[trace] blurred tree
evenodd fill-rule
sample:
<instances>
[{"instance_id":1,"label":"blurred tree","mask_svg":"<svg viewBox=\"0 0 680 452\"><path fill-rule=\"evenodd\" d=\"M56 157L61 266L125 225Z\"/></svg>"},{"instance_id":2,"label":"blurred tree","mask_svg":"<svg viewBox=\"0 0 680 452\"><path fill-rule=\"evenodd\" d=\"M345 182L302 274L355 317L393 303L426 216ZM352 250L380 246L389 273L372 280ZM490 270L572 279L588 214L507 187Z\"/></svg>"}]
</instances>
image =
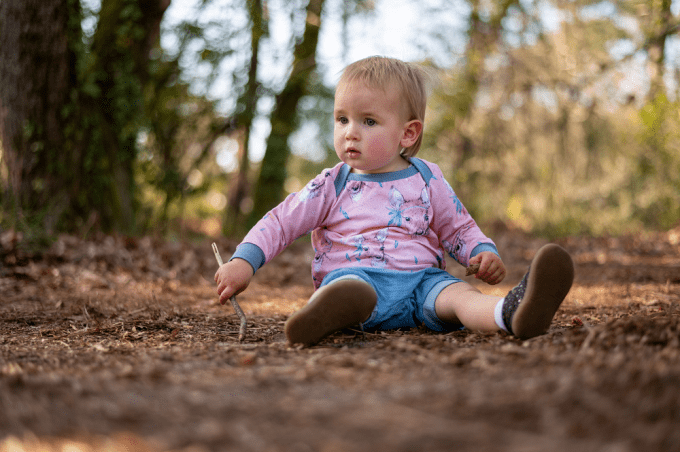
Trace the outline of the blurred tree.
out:
<instances>
[{"instance_id":1,"label":"blurred tree","mask_svg":"<svg viewBox=\"0 0 680 452\"><path fill-rule=\"evenodd\" d=\"M72 92L77 85L76 74L76 58L73 43L80 39L79 21L80 7L78 0L3 0L0 4L0 140L4 162L7 166L7 178L3 192L3 206L13 212L14 220L20 222L39 220L37 227L52 230L69 207L68 195L74 178L71 172L72 156L65 152L67 123L72 120L67 108Z\"/></svg>"},{"instance_id":2,"label":"blurred tree","mask_svg":"<svg viewBox=\"0 0 680 452\"><path fill-rule=\"evenodd\" d=\"M632 2L636 4L631 6L631 2L619 2L623 12L632 12L632 7L640 15L645 39L641 49L647 51L650 65L650 88L648 94L648 99L655 99L660 92L664 91L664 78L666 58L666 47L668 39L680 31L680 19L673 17L671 10L672 0L654 0L656 1Z\"/></svg>"},{"instance_id":3,"label":"blurred tree","mask_svg":"<svg viewBox=\"0 0 680 452\"><path fill-rule=\"evenodd\" d=\"M263 2L259 0L207 0L200 3L202 11L194 18L189 18L170 32L179 38L180 48L178 60L182 61L183 75L201 72L208 75L195 77L192 86L201 86L206 93L216 88L215 81L220 80L219 89L223 92L224 74L232 73L227 96L222 95L222 108L226 107L230 114L234 140L238 141L237 164L227 171L228 189L228 205L222 219L222 232L229 236L239 236L247 230L247 217L253 208L262 204L259 200L253 201L251 186L260 184L254 180L260 174L268 184L273 180L264 176L270 173L273 166L279 173L274 184L254 195L258 197L266 193L275 193L277 197L282 196L289 153L289 139L301 121L318 122L320 130L326 131L329 91L318 78L311 76L316 69L315 53L324 2L303 0L292 2ZM273 127L266 145L268 151L262 164L254 168L250 159L253 128L256 120L268 118ZM269 33L269 23L284 20L290 24L290 46L281 45L280 39L272 39ZM363 0L340 3L344 20L349 20L350 15L372 11L372 2ZM276 70L259 71L265 61L285 61L290 58L292 68L286 79L280 80ZM215 18L210 21L204 20L208 13ZM324 108L323 115L317 114L322 103ZM200 58L190 57L191 52L200 54ZM220 16L225 10L231 13ZM230 23L227 30L223 23ZM270 101L274 104L273 108L268 106ZM195 70L200 63L201 71Z\"/></svg>"},{"instance_id":4,"label":"blurred tree","mask_svg":"<svg viewBox=\"0 0 680 452\"><path fill-rule=\"evenodd\" d=\"M133 174L137 151L136 141L143 113L142 87L148 82L149 53L158 40L161 20L170 0L102 0L97 29L89 48L81 29L82 12L79 0L20 1L10 0L0 3L1 36L0 81L1 136L8 168L9 202L15 207L15 219L38 215L43 219L41 227L49 233L56 228L64 230L98 220L103 228L129 233L135 231L135 186Z\"/></svg>"},{"instance_id":5,"label":"blurred tree","mask_svg":"<svg viewBox=\"0 0 680 452\"><path fill-rule=\"evenodd\" d=\"M182 230L185 210L185 202L189 199L206 193L212 182L218 179L221 172L215 165L213 147L220 137L232 135L236 129L234 120L217 116L215 104L201 96L191 95L188 83L181 81L179 65L177 59L167 59L161 54L152 60L149 73L150 80L145 93L145 127L138 142L140 150L137 166L138 186L147 188L148 193L141 193L140 203L146 211L137 216L144 230L153 229L164 234L169 233L174 219L178 219ZM163 200L159 205L157 199Z\"/></svg>"},{"instance_id":6,"label":"blurred tree","mask_svg":"<svg viewBox=\"0 0 680 452\"><path fill-rule=\"evenodd\" d=\"M470 119L474 111L474 104L485 76L487 59L495 54L501 42L504 20L512 6L518 5L519 0L506 0L491 2L479 0L470 0L471 10L469 19L467 43L461 64L448 82L447 88L439 92L439 98L435 101L438 119L428 125L428 130L440 140L447 140L457 149L451 162L454 169L454 179L465 183L459 187L459 192L465 198L472 198L478 171L468 172L465 163L473 156L472 133ZM474 211L474 204L469 206ZM465 175L458 171L466 171Z\"/></svg>"},{"instance_id":7,"label":"blurred tree","mask_svg":"<svg viewBox=\"0 0 680 452\"><path fill-rule=\"evenodd\" d=\"M283 199L283 187L285 182L287 161L290 154L288 139L297 126L297 117L296 112L299 100L307 93L308 85L316 67L316 52L324 0L309 0L306 11L306 21L302 39L297 42L293 54L293 62L291 71L285 86L281 92L277 95L275 105L271 115L271 131L267 141L265 154L262 162L253 200L254 207L249 217L248 226L252 226L267 212Z\"/></svg>"},{"instance_id":8,"label":"blurred tree","mask_svg":"<svg viewBox=\"0 0 680 452\"><path fill-rule=\"evenodd\" d=\"M460 65L442 75L442 84L431 98L425 154L445 164L454 162L449 175L455 180L454 188L481 221L500 219L524 228L554 236L577 233L616 233L638 227L668 227L680 220L680 165L678 100L670 101L667 95L669 77L664 72L669 62L663 57L665 43L678 29L678 15L671 15L668 2L569 0L555 0L549 4L524 1L511 5L499 23L482 8L477 16L472 2L469 36L478 28L498 24L493 47L481 47L477 66L469 56L475 45L471 37ZM649 90L645 88L645 71L640 69L640 56L647 56ZM495 6L497 12L507 2L482 3ZM546 25L547 13L558 22Z\"/></svg>"},{"instance_id":9,"label":"blurred tree","mask_svg":"<svg viewBox=\"0 0 680 452\"><path fill-rule=\"evenodd\" d=\"M91 50L93 58L90 69L98 94L88 99L94 114L94 121L90 127L91 139L97 139L100 148L90 150L92 158L96 160L94 171L86 173L90 183L97 186L97 199L92 199L93 205L98 201L104 227L130 233L136 229L134 168L137 156L137 139L144 112L143 89L149 78L149 58L152 48L158 44L161 19L171 0L103 0Z\"/></svg>"},{"instance_id":10,"label":"blurred tree","mask_svg":"<svg viewBox=\"0 0 680 452\"><path fill-rule=\"evenodd\" d=\"M671 10L671 0L656 0L645 2L622 3L620 7L625 11L629 11L634 7L639 16L644 37L640 50L646 51L648 57L649 89L645 97L646 101L640 112L642 127L639 137L641 148L637 156L637 170L631 179L629 187L632 197L636 199L632 216L646 226L672 227L680 218L680 146L678 145L680 120L677 113L680 105L680 99L670 102L665 87L664 78L666 71L666 51L668 40L680 30L680 18L673 16Z\"/></svg>"},{"instance_id":11,"label":"blurred tree","mask_svg":"<svg viewBox=\"0 0 680 452\"><path fill-rule=\"evenodd\" d=\"M262 4L260 0L247 0L247 10L251 29L250 46L250 57L248 65L248 75L245 89L237 101L236 114L236 121L243 131L242 145L239 150L239 161L238 174L236 180L232 185L228 198L228 202L223 221L223 233L228 236L239 235L244 229L245 220L242 205L249 191L250 160L248 153L252 126L257 110L257 103L260 97L258 90L260 85L257 76L260 43L261 37L268 35L267 23Z\"/></svg>"},{"instance_id":12,"label":"blurred tree","mask_svg":"<svg viewBox=\"0 0 680 452\"><path fill-rule=\"evenodd\" d=\"M136 173L142 211L137 215L143 226L165 234L177 232L184 234L189 226L193 229L211 233L219 233L219 226L213 220L222 212L225 187L235 187L234 177L216 164L219 154L225 152L225 143L242 143L248 120L241 115L245 109L243 98L246 90L249 55L243 44L252 27L243 21L247 16L246 2L234 0L208 0L195 3L194 9L185 9L177 22L164 21L163 34L171 44L152 51L149 70L149 80L144 89L145 110L137 143L140 149ZM221 85L231 78L231 86L225 91ZM222 106L214 94L219 85ZM227 110L226 117L219 110Z\"/></svg>"}]
</instances>

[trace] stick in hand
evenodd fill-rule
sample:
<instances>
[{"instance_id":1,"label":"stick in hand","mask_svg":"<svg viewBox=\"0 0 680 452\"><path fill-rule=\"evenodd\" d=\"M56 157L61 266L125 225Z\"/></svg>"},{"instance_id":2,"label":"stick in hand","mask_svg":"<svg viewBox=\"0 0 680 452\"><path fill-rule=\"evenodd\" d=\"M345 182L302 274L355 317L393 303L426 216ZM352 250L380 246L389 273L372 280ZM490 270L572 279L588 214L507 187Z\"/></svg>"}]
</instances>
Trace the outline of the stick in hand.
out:
<instances>
[{"instance_id":1,"label":"stick in hand","mask_svg":"<svg viewBox=\"0 0 680 452\"><path fill-rule=\"evenodd\" d=\"M240 320L239 341L243 341L245 337L247 325L246 317L235 298L235 296L230 297L230 301L234 309ZM212 247L219 266L223 266L223 261L220 254L216 244L212 242Z\"/></svg>"}]
</instances>

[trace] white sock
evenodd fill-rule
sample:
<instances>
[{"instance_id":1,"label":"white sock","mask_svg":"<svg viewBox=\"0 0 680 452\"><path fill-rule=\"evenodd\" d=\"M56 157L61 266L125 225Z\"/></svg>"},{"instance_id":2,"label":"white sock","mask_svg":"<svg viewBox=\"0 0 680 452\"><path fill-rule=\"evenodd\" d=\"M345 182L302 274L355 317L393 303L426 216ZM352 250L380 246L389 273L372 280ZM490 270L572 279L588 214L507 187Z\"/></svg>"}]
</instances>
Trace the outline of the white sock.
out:
<instances>
[{"instance_id":1,"label":"white sock","mask_svg":"<svg viewBox=\"0 0 680 452\"><path fill-rule=\"evenodd\" d=\"M498 327L507 332L509 332L509 330L506 326L503 320L502 309L503 311L503 304L505 300L505 298L501 298L498 302L495 307L494 314L494 320Z\"/></svg>"}]
</instances>

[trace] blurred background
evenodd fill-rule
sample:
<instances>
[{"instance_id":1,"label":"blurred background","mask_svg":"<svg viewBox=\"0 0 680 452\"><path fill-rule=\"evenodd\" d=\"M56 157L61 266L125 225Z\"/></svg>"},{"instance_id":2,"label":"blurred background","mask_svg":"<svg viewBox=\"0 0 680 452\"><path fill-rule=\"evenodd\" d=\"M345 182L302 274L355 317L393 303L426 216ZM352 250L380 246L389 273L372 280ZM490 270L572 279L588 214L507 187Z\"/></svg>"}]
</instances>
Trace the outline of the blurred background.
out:
<instances>
[{"instance_id":1,"label":"blurred background","mask_svg":"<svg viewBox=\"0 0 680 452\"><path fill-rule=\"evenodd\" d=\"M153 234L182 240L205 235L237 238L289 193L299 190L315 173L338 162L332 147L333 88L343 66L359 58L380 53L425 65L433 75L423 147L419 155L440 165L457 194L482 226L514 228L551 238L573 235L613 236L647 230L667 230L680 225L680 0L425 0L418 2L401 0L1 0L0 9L0 231L17 231L37 241L65 232L85 236L99 231L127 235Z\"/></svg>"}]
</instances>

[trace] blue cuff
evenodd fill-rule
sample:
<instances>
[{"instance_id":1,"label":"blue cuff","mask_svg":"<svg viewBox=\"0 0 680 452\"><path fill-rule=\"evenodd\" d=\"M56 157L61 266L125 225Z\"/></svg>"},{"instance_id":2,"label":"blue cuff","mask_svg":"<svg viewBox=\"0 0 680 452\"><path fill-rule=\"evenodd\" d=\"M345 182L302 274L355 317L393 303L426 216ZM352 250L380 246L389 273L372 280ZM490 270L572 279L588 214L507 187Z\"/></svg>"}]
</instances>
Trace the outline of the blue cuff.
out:
<instances>
[{"instance_id":1,"label":"blue cuff","mask_svg":"<svg viewBox=\"0 0 680 452\"><path fill-rule=\"evenodd\" d=\"M260 247L251 243L241 243L236 249L229 261L238 258L245 260L253 267L253 271L255 272L265 264L266 258L264 253Z\"/></svg>"},{"instance_id":2,"label":"blue cuff","mask_svg":"<svg viewBox=\"0 0 680 452\"><path fill-rule=\"evenodd\" d=\"M494 253L500 257L500 255L495 245L490 243L480 243L473 249L471 253L470 258L474 257L482 252L488 251Z\"/></svg>"}]
</instances>

